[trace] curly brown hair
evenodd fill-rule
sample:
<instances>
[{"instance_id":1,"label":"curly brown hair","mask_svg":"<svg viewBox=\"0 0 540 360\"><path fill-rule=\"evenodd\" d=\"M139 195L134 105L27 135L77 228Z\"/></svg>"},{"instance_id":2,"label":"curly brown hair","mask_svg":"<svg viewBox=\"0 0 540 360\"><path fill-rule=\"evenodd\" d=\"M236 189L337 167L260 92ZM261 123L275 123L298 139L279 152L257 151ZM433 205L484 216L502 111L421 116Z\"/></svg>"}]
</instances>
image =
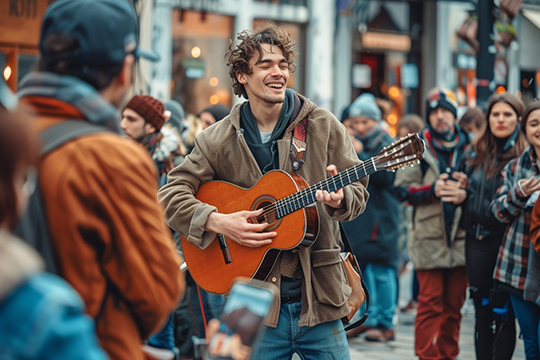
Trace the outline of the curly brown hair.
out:
<instances>
[{"instance_id":1,"label":"curly brown hair","mask_svg":"<svg viewBox=\"0 0 540 360\"><path fill-rule=\"evenodd\" d=\"M289 34L280 26L275 24L271 24L258 31L251 32L245 29L237 35L237 39L241 42L235 45L230 41L229 50L225 55L229 69L229 74L235 95L247 97L243 84L238 81L237 76L238 72L248 75L252 74L253 70L249 63L254 56L258 56L258 62L262 57L262 48L260 44L266 44L278 46L282 51L285 59L289 65L289 71L294 72L296 66L294 63L296 57L296 53L294 49L296 43L292 41Z\"/></svg>"}]
</instances>

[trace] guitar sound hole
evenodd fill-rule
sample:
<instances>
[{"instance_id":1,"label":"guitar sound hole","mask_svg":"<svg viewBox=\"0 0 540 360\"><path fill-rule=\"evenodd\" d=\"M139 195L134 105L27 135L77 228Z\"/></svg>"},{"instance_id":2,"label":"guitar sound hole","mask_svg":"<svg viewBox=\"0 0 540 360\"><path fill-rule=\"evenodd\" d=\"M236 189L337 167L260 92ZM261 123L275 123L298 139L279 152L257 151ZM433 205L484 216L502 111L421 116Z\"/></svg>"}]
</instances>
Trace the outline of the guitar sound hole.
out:
<instances>
[{"instance_id":1,"label":"guitar sound hole","mask_svg":"<svg viewBox=\"0 0 540 360\"><path fill-rule=\"evenodd\" d=\"M276 219L276 211L274 203L276 199L270 196L262 196L255 201L251 209L253 211L261 209L264 209L263 213L256 218L252 218L254 223L267 223L270 225L263 231L273 231L278 228L281 222L281 219Z\"/></svg>"}]
</instances>

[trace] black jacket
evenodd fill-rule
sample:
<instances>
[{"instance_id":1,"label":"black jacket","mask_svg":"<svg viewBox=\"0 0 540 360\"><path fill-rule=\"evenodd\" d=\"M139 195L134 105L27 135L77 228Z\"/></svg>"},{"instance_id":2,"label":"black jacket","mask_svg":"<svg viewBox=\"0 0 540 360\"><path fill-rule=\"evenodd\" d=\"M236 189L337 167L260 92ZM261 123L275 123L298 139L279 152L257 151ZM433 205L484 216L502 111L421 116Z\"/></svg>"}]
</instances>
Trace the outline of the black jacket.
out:
<instances>
[{"instance_id":1,"label":"black jacket","mask_svg":"<svg viewBox=\"0 0 540 360\"><path fill-rule=\"evenodd\" d=\"M477 240L481 240L488 236L502 239L507 225L498 221L490 210L490 204L502 182L502 173L500 172L492 176L486 176L484 169L477 170L465 163L476 156L472 148L469 148L462 159L459 167L461 171L467 174L468 178L467 200L462 204L463 214L461 218L460 227L465 230L467 234L467 238L474 238Z\"/></svg>"}]
</instances>

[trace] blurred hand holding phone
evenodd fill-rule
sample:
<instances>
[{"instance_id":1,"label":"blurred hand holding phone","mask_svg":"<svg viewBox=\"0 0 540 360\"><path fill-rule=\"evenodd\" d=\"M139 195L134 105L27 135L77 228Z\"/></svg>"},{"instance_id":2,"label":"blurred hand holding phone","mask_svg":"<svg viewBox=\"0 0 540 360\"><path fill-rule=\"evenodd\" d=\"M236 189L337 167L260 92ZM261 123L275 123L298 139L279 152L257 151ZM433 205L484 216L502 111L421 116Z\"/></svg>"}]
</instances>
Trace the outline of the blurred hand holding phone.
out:
<instances>
[{"instance_id":1,"label":"blurred hand holding phone","mask_svg":"<svg viewBox=\"0 0 540 360\"><path fill-rule=\"evenodd\" d=\"M258 281L251 279L248 285L247 279L242 278L234 282L223 311L221 323L214 319L209 323L207 337L208 341L207 354L207 360L229 359L238 360L245 360L249 359L251 351L263 334L265 328L263 323L277 295L277 288L272 284L265 282Z\"/></svg>"}]
</instances>

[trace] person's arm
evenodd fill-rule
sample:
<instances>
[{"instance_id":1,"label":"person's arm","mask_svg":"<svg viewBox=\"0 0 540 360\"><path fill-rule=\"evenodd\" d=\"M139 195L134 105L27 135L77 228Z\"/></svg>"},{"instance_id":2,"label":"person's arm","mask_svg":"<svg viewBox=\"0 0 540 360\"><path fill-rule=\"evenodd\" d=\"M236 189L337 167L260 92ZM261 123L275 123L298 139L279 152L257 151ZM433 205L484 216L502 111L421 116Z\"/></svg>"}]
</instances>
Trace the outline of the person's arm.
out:
<instances>
[{"instance_id":1,"label":"person's arm","mask_svg":"<svg viewBox=\"0 0 540 360\"><path fill-rule=\"evenodd\" d=\"M499 222L508 223L512 222L515 218L519 217L522 211L525 207L530 194L525 193L523 187L520 183L519 164L519 158L510 161L505 167L503 171L503 181L496 194L490 206L492 212Z\"/></svg>"},{"instance_id":2,"label":"person's arm","mask_svg":"<svg viewBox=\"0 0 540 360\"><path fill-rule=\"evenodd\" d=\"M121 295L137 324L142 337L145 338L159 329L165 319L176 306L185 289L185 279L180 270L180 259L173 242L171 233L165 223L161 208L156 199L157 187L155 166L145 150L136 144L128 143L125 148L118 148L117 154L111 154L123 159L124 166L120 171L103 166L99 171L107 180L97 178L96 182L106 181L100 185L105 193L99 197L95 210L96 214L109 229L103 236L104 244L100 260L104 273ZM85 182L82 186L95 186Z\"/></svg>"},{"instance_id":3,"label":"person's arm","mask_svg":"<svg viewBox=\"0 0 540 360\"><path fill-rule=\"evenodd\" d=\"M411 167L407 166L401 168L396 171L396 175L394 183L396 195L400 201L406 201L414 206L422 204L431 201L438 200L435 194L435 182L427 184L423 184L423 176L422 168L423 166L427 167L425 160L421 160L421 164L418 164Z\"/></svg>"},{"instance_id":4,"label":"person's arm","mask_svg":"<svg viewBox=\"0 0 540 360\"><path fill-rule=\"evenodd\" d=\"M349 221L355 218L362 213L365 209L369 196L367 189L369 177L365 177L342 188L342 199L339 191L336 195L323 196L317 200L325 200L323 208L324 212L332 219L338 221ZM327 167L334 164L336 168L336 173L349 169L360 163L358 156L350 140L350 136L346 129L332 114L321 109L316 109L317 114L314 116L328 116L329 120L328 124L329 128L325 133L329 136L325 145L327 148L327 163L325 167L325 171L329 170ZM314 139L308 147L322 146ZM335 202L337 198L340 198L339 203Z\"/></svg>"},{"instance_id":5,"label":"person's arm","mask_svg":"<svg viewBox=\"0 0 540 360\"><path fill-rule=\"evenodd\" d=\"M540 254L540 203L538 200L534 205L531 216L530 235L530 240L533 245L536 252Z\"/></svg>"},{"instance_id":6,"label":"person's arm","mask_svg":"<svg viewBox=\"0 0 540 360\"><path fill-rule=\"evenodd\" d=\"M276 236L277 232L260 232L266 228L266 224L248 224L247 219L257 216L262 210L256 211L244 211L228 214L218 213L216 207L203 203L194 197L201 184L214 179L215 173L208 159L211 155L206 154L205 138L197 137L195 141L196 145L191 154L185 158L184 162L168 174L168 183L159 190L158 196L165 209L165 216L170 227L182 235L191 243L201 248L207 247L214 239L218 233L242 245L250 247L259 247L271 243L271 239Z\"/></svg>"}]
</instances>

